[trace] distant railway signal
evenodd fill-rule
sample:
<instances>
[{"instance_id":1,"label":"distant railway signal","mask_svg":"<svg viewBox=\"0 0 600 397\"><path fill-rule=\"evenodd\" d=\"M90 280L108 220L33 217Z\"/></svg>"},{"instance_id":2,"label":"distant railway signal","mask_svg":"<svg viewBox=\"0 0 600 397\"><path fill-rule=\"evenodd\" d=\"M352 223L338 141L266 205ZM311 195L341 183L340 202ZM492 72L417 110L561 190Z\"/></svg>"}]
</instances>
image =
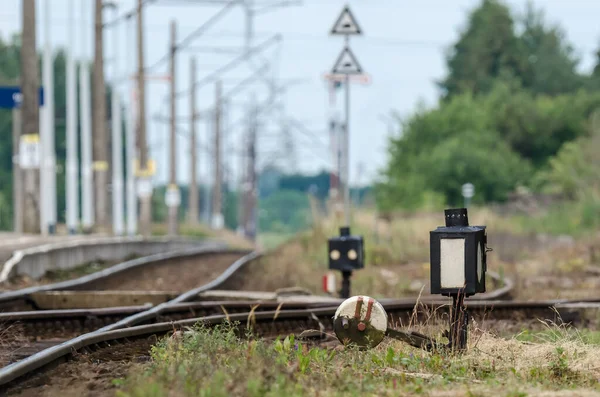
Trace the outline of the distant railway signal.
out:
<instances>
[{"instance_id":1,"label":"distant railway signal","mask_svg":"<svg viewBox=\"0 0 600 397\"><path fill-rule=\"evenodd\" d=\"M349 47L349 38L353 35L362 35L362 30L348 6L345 6L335 22L330 32L331 35L340 35L344 36L345 45L341 52L337 58L329 76L342 76L341 80L333 80L343 82L345 93L345 119L343 125L343 134L340 138L339 147L340 161L338 167L338 173L343 191L344 214L346 226L350 226L350 204L349 171L350 167L349 154L350 107L350 77L362 76L364 71L357 59ZM366 81L370 80L367 76Z\"/></svg>"},{"instance_id":2,"label":"distant railway signal","mask_svg":"<svg viewBox=\"0 0 600 397\"><path fill-rule=\"evenodd\" d=\"M342 227L340 230L340 236L328 239L329 270L337 270L342 272L342 282L341 297L347 299L350 295L350 279L353 271L364 268L364 244L362 236L351 236L349 227Z\"/></svg>"}]
</instances>

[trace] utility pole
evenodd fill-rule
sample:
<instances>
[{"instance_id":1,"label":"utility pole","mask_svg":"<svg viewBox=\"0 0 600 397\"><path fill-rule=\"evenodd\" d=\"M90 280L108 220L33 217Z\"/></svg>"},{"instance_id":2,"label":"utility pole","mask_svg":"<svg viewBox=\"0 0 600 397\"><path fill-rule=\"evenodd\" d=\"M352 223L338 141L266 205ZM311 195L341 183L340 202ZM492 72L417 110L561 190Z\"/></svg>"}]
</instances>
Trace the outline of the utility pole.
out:
<instances>
[{"instance_id":1,"label":"utility pole","mask_svg":"<svg viewBox=\"0 0 600 397\"><path fill-rule=\"evenodd\" d=\"M80 96L81 118L81 138L82 198L82 224L83 228L87 233L92 230L94 223L94 196L92 166L92 133L91 124L90 81L89 66L86 59L88 42L88 26L86 25L89 10L87 6L88 2L80 2L82 9L81 25L82 59L80 66L80 83L81 91Z\"/></svg>"},{"instance_id":2,"label":"utility pole","mask_svg":"<svg viewBox=\"0 0 600 397\"><path fill-rule=\"evenodd\" d=\"M361 35L362 31L347 5L345 6L330 32L333 35L344 35L345 46L337 59L332 70L332 74L341 74L344 76L345 94L345 111L344 134L341 146L343 157L343 195L345 219L345 223L349 228L351 219L350 210L349 163L349 133L350 111L350 74L355 75L363 75L363 70L349 47L349 35Z\"/></svg>"},{"instance_id":3,"label":"utility pole","mask_svg":"<svg viewBox=\"0 0 600 397\"><path fill-rule=\"evenodd\" d=\"M111 96L111 112L112 124L111 128L112 136L112 210L113 232L115 235L120 236L124 234L124 223L123 182L122 131L122 124L121 109L118 90L116 89L119 69L118 64L119 33L117 27L113 27L114 30L113 35L113 67L114 81ZM118 7L113 3L114 16L116 21L118 14Z\"/></svg>"},{"instance_id":4,"label":"utility pole","mask_svg":"<svg viewBox=\"0 0 600 397\"><path fill-rule=\"evenodd\" d=\"M349 133L350 111L350 92L349 75L345 74L345 114L343 148L343 154L344 162L343 166L344 170L344 202L345 224L349 226L351 221L350 208L350 191L349 174L350 170L349 147ZM346 43L348 43L348 39L346 37Z\"/></svg>"},{"instance_id":5,"label":"utility pole","mask_svg":"<svg viewBox=\"0 0 600 397\"><path fill-rule=\"evenodd\" d=\"M177 158L176 109L176 53L177 49L176 44L176 25L175 21L171 21L170 70L170 149L170 175L169 186L167 192L166 203L168 207L168 234L175 237L178 233L178 211L180 203L180 196L176 178L177 174Z\"/></svg>"},{"instance_id":6,"label":"utility pole","mask_svg":"<svg viewBox=\"0 0 600 397\"><path fill-rule=\"evenodd\" d=\"M67 109L66 131L67 139L66 181L66 221L69 234L76 234L79 222L78 175L78 141L77 126L78 122L77 97L76 68L75 62L73 54L75 46L75 0L70 0L69 5L69 15L67 59L67 79L66 83L67 97L66 101Z\"/></svg>"},{"instance_id":7,"label":"utility pole","mask_svg":"<svg viewBox=\"0 0 600 397\"><path fill-rule=\"evenodd\" d=\"M126 112L126 186L127 196L126 200L127 222L127 235L132 236L137 235L137 198L135 188L135 176L133 168L137 158L135 146L136 140L135 134L136 128L135 129L134 110L133 103L131 103ZM127 45L127 60L128 65L134 65L135 56L133 49L133 40L134 24L133 15L127 18L128 23L125 27L126 32L125 36ZM134 91L134 89L128 85L127 87Z\"/></svg>"},{"instance_id":8,"label":"utility pole","mask_svg":"<svg viewBox=\"0 0 600 397\"><path fill-rule=\"evenodd\" d=\"M257 203L256 152L257 126L257 109L254 99L253 102L249 130L247 154L248 168L246 173L248 178L246 186L246 194L245 217L246 221L245 228L245 237L254 242L256 241L256 229L257 224L256 209Z\"/></svg>"},{"instance_id":9,"label":"utility pole","mask_svg":"<svg viewBox=\"0 0 600 397\"><path fill-rule=\"evenodd\" d=\"M102 0L95 0L95 36L93 74L93 128L92 132L93 138L93 163L96 206L95 208L98 231L102 232L106 232L109 226L108 211L108 170L109 166L108 161L108 140L106 124L106 97L104 77L103 28L103 7Z\"/></svg>"},{"instance_id":10,"label":"utility pole","mask_svg":"<svg viewBox=\"0 0 600 397\"><path fill-rule=\"evenodd\" d=\"M148 152L146 134L145 81L144 58L143 21L143 0L137 0L137 35L138 65L137 82L138 104L138 132L139 167L140 175L144 175L148 174ZM141 192L140 197L140 230L143 236L148 236L151 234L152 209L151 205L152 201L152 184L149 176L138 179L138 190Z\"/></svg>"},{"instance_id":11,"label":"utility pole","mask_svg":"<svg viewBox=\"0 0 600 397\"><path fill-rule=\"evenodd\" d=\"M221 194L222 176L221 170L221 117L221 82L217 80L215 88L216 99L215 100L215 109L214 140L214 184L212 204L212 227L215 229L221 229L223 226L222 203Z\"/></svg>"},{"instance_id":12,"label":"utility pole","mask_svg":"<svg viewBox=\"0 0 600 397\"><path fill-rule=\"evenodd\" d=\"M44 119L41 139L43 156L42 157L41 190L44 197L41 208L42 234L54 234L56 225L56 177L55 140L54 89L54 69L51 42L51 8L50 1L45 1L44 8L44 33L45 37L43 61L43 82L46 95L43 113Z\"/></svg>"},{"instance_id":13,"label":"utility pole","mask_svg":"<svg viewBox=\"0 0 600 397\"><path fill-rule=\"evenodd\" d=\"M22 118L19 148L27 141L39 141L39 119L38 66L36 50L36 11L35 6L36 0L22 0L22 26L21 69ZM39 164L37 168L25 168L21 170L23 180L24 202L22 207L24 211L23 222L23 233L40 233L40 187L39 182L40 172Z\"/></svg>"},{"instance_id":14,"label":"utility pole","mask_svg":"<svg viewBox=\"0 0 600 397\"><path fill-rule=\"evenodd\" d=\"M188 216L189 223L193 225L197 225L199 215L198 211L199 203L199 197L197 175L197 150L196 127L196 87L195 83L196 79L196 61L193 56L190 61L190 79L191 83L190 104L190 164L189 201Z\"/></svg>"},{"instance_id":15,"label":"utility pole","mask_svg":"<svg viewBox=\"0 0 600 397\"><path fill-rule=\"evenodd\" d=\"M23 233L23 184L21 166L19 159L19 142L22 128L21 126L22 120L21 113L21 109L15 107L12 111L12 129L13 159L13 231L16 233Z\"/></svg>"},{"instance_id":16,"label":"utility pole","mask_svg":"<svg viewBox=\"0 0 600 397\"><path fill-rule=\"evenodd\" d=\"M245 209L247 192L247 154L246 156L249 138L249 130L242 135L242 148L240 151L240 170L238 194L238 234L245 236L246 232L246 226L247 222ZM251 113L249 109L247 116L248 118L247 123L250 127L250 119Z\"/></svg>"}]
</instances>

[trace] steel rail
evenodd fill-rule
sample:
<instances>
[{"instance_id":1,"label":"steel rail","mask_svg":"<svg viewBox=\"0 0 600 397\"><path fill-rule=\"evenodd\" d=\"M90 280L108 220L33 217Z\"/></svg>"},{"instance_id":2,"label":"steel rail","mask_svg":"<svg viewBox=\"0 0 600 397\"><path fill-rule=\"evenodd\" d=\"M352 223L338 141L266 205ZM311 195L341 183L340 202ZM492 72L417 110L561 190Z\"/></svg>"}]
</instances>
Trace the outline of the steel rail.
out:
<instances>
[{"instance_id":1,"label":"steel rail","mask_svg":"<svg viewBox=\"0 0 600 397\"><path fill-rule=\"evenodd\" d=\"M29 296L32 294L49 291L72 290L79 289L94 282L103 280L129 270L166 261L194 256L201 256L213 254L228 253L238 253L241 255L247 254L249 250L232 250L225 248L224 244L216 243L210 244L188 249L146 256L121 263L88 275L71 280L31 287L0 293L0 305L4 305L16 301L30 301Z\"/></svg>"},{"instance_id":2,"label":"steel rail","mask_svg":"<svg viewBox=\"0 0 600 397\"><path fill-rule=\"evenodd\" d=\"M78 351L90 346L117 341L124 341L129 342L138 338L143 338L153 335L159 336L190 327L200 322L209 325L219 324L226 321L239 322L241 328L250 327L262 333L289 333L290 329L284 329L281 324L291 323L294 330L315 326L322 330L331 328L332 318L338 306L326 307L297 310L274 310L258 312L215 315L182 320L135 326L121 329L89 333L75 338L56 346L44 350L20 361L0 369L0 390L10 387L18 380L36 371L57 363ZM504 309L514 311L520 308L542 310L548 313L558 313L562 310L600 310L600 303L571 302L559 301L521 302L510 302L504 301L490 302L472 301L465 304L470 311L479 311ZM392 317L408 310L414 309L415 303L411 305L403 301L394 302L388 301L383 303L388 315ZM446 301L428 303L433 307L437 305L448 306Z\"/></svg>"},{"instance_id":3,"label":"steel rail","mask_svg":"<svg viewBox=\"0 0 600 397\"><path fill-rule=\"evenodd\" d=\"M231 314L243 312L258 311L300 309L312 309L322 307L330 307L343 302L321 301L282 301L284 302L247 300L243 301L209 301L172 303L166 304L160 312L146 320L161 321L177 321L183 319L201 317L220 314ZM127 317L147 311L153 307L149 305L92 309L78 309L14 312L0 313L0 323L6 326L21 323L25 325L36 324L42 324L57 320L86 322L92 319L105 323L104 318L122 320ZM584 305L589 308L591 304L600 302L600 299L582 300L510 301L501 300L493 301L467 301L465 306L474 312L482 312L489 311L490 318L496 318L502 313L513 314L518 311L547 312L549 308L555 307L564 309ZM394 313L413 313L415 309L442 310L450 305L451 300L438 299L432 300L396 299L385 299L379 300L383 305Z\"/></svg>"}]
</instances>

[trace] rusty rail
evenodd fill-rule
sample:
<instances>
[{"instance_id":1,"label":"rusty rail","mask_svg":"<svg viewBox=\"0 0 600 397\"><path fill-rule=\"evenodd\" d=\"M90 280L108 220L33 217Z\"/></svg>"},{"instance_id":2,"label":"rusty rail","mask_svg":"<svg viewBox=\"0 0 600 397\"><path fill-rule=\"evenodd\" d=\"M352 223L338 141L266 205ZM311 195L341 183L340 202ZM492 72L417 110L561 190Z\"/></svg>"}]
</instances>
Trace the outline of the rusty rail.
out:
<instances>
[{"instance_id":1,"label":"rusty rail","mask_svg":"<svg viewBox=\"0 0 600 397\"><path fill-rule=\"evenodd\" d=\"M185 257L200 256L223 253L238 253L242 255L248 254L249 250L229 250L225 248L223 244L213 243L215 244L204 244L199 247L195 248L172 252L157 254L135 259L121 263L91 274L76 279L55 283L32 287L0 293L0 307L5 307L18 302L25 302L31 305L33 301L29 298L33 294L48 291L66 291L80 289L91 283L106 279L120 273L136 268Z\"/></svg>"},{"instance_id":2,"label":"rusty rail","mask_svg":"<svg viewBox=\"0 0 600 397\"><path fill-rule=\"evenodd\" d=\"M332 318L338 306L327 307L297 310L271 310L260 312L214 315L189 319L134 326L126 328L92 332L75 338L57 346L51 347L0 370L0 390L6 390L33 373L59 363L78 351L91 346L102 348L102 342L128 342L154 335L160 336L195 324L200 321L207 325L219 324L226 321L239 322L242 328L249 325L260 334L278 334L293 332L311 327L330 330ZM519 310L536 310L544 316L554 316L566 312L572 313L584 310L600 310L600 303L562 301L510 302L505 301L491 302L471 301L466 304L470 311L484 311L491 310L491 313L503 311L512 312ZM382 302L389 315L393 317L414 309L416 303L386 301ZM427 303L434 308L447 302ZM171 310L184 306L172 305Z\"/></svg>"}]
</instances>

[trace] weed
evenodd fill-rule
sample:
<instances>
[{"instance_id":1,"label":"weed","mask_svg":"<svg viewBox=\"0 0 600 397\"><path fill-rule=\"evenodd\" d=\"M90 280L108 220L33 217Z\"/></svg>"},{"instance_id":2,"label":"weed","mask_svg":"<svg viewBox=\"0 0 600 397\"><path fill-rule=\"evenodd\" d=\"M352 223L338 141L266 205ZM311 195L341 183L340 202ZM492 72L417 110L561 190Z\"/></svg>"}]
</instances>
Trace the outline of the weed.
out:
<instances>
[{"instance_id":1,"label":"weed","mask_svg":"<svg viewBox=\"0 0 600 397\"><path fill-rule=\"evenodd\" d=\"M525 343L514 338L506 340L483 333L476 348L472 345L465 355L454 356L441 352L428 353L394 341L386 341L374 349L363 351L350 347L340 349L315 347L290 335L271 342L253 339L249 334L240 337L235 324L226 323L212 328L199 324L177 336L161 340L152 350L152 362L139 368L122 383L118 395L122 397L153 396L279 396L293 397L309 395L330 396L354 396L373 395L384 396L433 394L482 396L492 394L512 396L534 395L545 390L597 388L597 378L600 374L595 364L600 348L567 339L559 339L555 342Z\"/></svg>"}]
</instances>

